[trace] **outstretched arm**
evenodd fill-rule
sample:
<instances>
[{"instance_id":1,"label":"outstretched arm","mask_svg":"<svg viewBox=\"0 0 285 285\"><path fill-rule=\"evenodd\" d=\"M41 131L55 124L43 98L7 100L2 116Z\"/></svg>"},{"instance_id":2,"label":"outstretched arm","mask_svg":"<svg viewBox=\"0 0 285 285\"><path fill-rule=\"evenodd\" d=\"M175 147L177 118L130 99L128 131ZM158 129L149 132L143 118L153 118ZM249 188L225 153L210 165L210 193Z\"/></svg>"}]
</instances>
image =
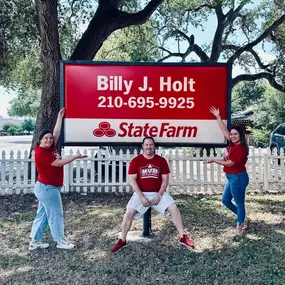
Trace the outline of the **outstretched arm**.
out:
<instances>
[{"instance_id":1,"label":"outstretched arm","mask_svg":"<svg viewBox=\"0 0 285 285\"><path fill-rule=\"evenodd\" d=\"M65 114L65 108L63 108L59 111L57 121L53 131L54 143L56 145L57 145L60 135L62 125L62 121Z\"/></svg>"},{"instance_id":2,"label":"outstretched arm","mask_svg":"<svg viewBox=\"0 0 285 285\"><path fill-rule=\"evenodd\" d=\"M202 163L206 164L211 163L216 163L220 165L228 167L231 167L236 163L230 160L216 159L208 159L210 160L206 160Z\"/></svg>"},{"instance_id":3,"label":"outstretched arm","mask_svg":"<svg viewBox=\"0 0 285 285\"><path fill-rule=\"evenodd\" d=\"M210 111L216 118L219 126L223 134L227 140L230 140L230 134L228 130L226 125L224 123L221 118L219 109L214 108L216 107L212 107L211 106Z\"/></svg>"},{"instance_id":4,"label":"outstretched arm","mask_svg":"<svg viewBox=\"0 0 285 285\"><path fill-rule=\"evenodd\" d=\"M60 159L58 158L51 163L52 166L59 167L63 166L75 160L75 159L82 158L86 158L87 156L88 155L77 154L76 155L62 159Z\"/></svg>"}]
</instances>

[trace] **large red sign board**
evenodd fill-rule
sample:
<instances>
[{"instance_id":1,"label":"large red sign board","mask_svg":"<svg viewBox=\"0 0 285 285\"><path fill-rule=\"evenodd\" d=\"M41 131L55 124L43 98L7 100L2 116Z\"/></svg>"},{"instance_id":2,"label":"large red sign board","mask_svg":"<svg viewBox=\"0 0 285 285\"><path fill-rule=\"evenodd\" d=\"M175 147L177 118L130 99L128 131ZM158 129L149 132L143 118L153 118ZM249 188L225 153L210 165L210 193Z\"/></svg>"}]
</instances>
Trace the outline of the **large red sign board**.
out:
<instances>
[{"instance_id":1,"label":"large red sign board","mask_svg":"<svg viewBox=\"0 0 285 285\"><path fill-rule=\"evenodd\" d=\"M118 144L123 143L132 144L141 142L143 136L153 136L159 144L186 145L225 144L225 140L220 131L214 117L209 111L210 106L214 106L220 109L222 118L226 122L229 116L230 85L231 68L225 64L208 65L198 64L142 64L79 62L61 62L61 79L63 104L66 109L64 139L64 144Z\"/></svg>"}]
</instances>

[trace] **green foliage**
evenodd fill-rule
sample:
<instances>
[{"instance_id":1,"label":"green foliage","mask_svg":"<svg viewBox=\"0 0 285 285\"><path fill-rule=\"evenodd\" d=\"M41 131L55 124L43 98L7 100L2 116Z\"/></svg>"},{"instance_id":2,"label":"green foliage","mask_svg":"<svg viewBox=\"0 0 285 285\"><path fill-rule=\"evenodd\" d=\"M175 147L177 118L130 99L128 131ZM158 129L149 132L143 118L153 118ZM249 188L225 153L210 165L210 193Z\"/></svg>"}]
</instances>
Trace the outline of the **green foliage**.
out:
<instances>
[{"instance_id":1,"label":"green foliage","mask_svg":"<svg viewBox=\"0 0 285 285\"><path fill-rule=\"evenodd\" d=\"M7 134L13 135L21 133L23 130L24 129L20 126L15 125L11 124L7 124L3 125L3 131L9 133Z\"/></svg>"},{"instance_id":2,"label":"green foliage","mask_svg":"<svg viewBox=\"0 0 285 285\"><path fill-rule=\"evenodd\" d=\"M14 135L18 130L17 126L10 126L7 130L7 131L10 135Z\"/></svg>"},{"instance_id":3,"label":"green foliage","mask_svg":"<svg viewBox=\"0 0 285 285\"><path fill-rule=\"evenodd\" d=\"M267 84L263 81L254 81L252 82L241 82L233 89L232 96L232 113L237 113L245 110L249 107L251 107L254 105L258 104L262 96L266 89Z\"/></svg>"},{"instance_id":4,"label":"green foliage","mask_svg":"<svg viewBox=\"0 0 285 285\"><path fill-rule=\"evenodd\" d=\"M273 32L269 33L265 32L268 27L285 13L283 1L275 1L267 0L261 1L241 0L237 1L225 0L218 1L214 0L175 0L171 1L167 1L159 9L159 13L156 18L157 22L157 29L158 33L162 39L162 46L169 51L165 50L164 57L168 59L181 57L181 61L189 61L196 60L208 61L193 49L188 43L197 44L206 55L215 62L227 61L234 55L239 48L245 47L245 51L235 58L233 65L240 65L247 74L260 73L260 70L265 71L274 76L276 81L281 85L285 82L284 75L285 62L284 49L284 30L285 22L281 23ZM196 40L197 32L196 27L203 33L207 29L207 25L209 21L213 22L218 27L213 34L203 38L204 42L200 43ZM276 58L266 66L261 57L258 59L258 50L262 49L266 52L272 52ZM247 44L253 43L259 38L258 43L247 49ZM174 43L170 50L168 46L170 42ZM258 77L250 79L255 81ZM266 78L266 76L262 76L258 78Z\"/></svg>"},{"instance_id":5,"label":"green foliage","mask_svg":"<svg viewBox=\"0 0 285 285\"><path fill-rule=\"evenodd\" d=\"M0 32L4 37L0 39L0 57L3 68L0 72L1 76L0 84L3 84L8 90L11 89L18 93L18 97L12 100L10 108L8 112L10 116L24 117L26 116L36 118L40 102L41 91L43 75L43 64L41 58L41 54L39 36L37 25L38 21L34 1L28 0L12 0L6 1L0 0ZM67 59L73 50L82 32L82 28L80 29L82 13L88 14L90 20L91 14L86 13L91 11L91 5L95 10L94 1L75 1L72 8L71 3L64 1L60 1L59 6L59 23L60 39L62 50L63 58ZM5 49L1 50L1 45L5 46ZM1 2L4 2L2 7Z\"/></svg>"},{"instance_id":6,"label":"green foliage","mask_svg":"<svg viewBox=\"0 0 285 285\"><path fill-rule=\"evenodd\" d=\"M272 47L272 51L276 56L277 67L275 71L278 76L283 84L285 86L285 40L284 36L285 32L285 22L278 26L274 33L272 33L270 38L266 38L268 42L272 41L275 43ZM263 27L265 28L269 26L272 22L285 13L285 2L281 0L274 1L264 1L263 19Z\"/></svg>"},{"instance_id":7,"label":"green foliage","mask_svg":"<svg viewBox=\"0 0 285 285\"><path fill-rule=\"evenodd\" d=\"M11 100L11 106L8 112L10 116L14 116L23 117L28 116L34 118L37 116L40 100L43 75L43 64L40 55L41 55L38 30L36 29L37 25L37 17L33 1L27 0L11 0L5 2L4 8L0 11L0 15L5 16L3 22L0 22L0 30L6 33L10 32L7 42L7 50L2 59L5 59L6 72L1 83L6 87L13 90L18 94L18 98ZM98 60L135 61L156 61L162 54L155 48L157 45L157 37L154 33L151 24L146 24L141 27L137 26L128 28L115 32L103 46L96 58ZM61 54L63 59L68 59L72 53L86 26L95 14L98 4L95 0L89 1L78 0L74 1L59 1L58 6L59 32L60 40ZM141 7L142 2L133 0L120 2L124 11L135 11ZM21 9L25 10L24 15L28 18L26 21L20 11ZM13 18L7 15L19 15L18 19Z\"/></svg>"},{"instance_id":8,"label":"green foliage","mask_svg":"<svg viewBox=\"0 0 285 285\"><path fill-rule=\"evenodd\" d=\"M257 146L264 147L268 147L269 145L270 134L276 127L278 125L285 122L285 108L284 110L285 102L285 98L284 93L277 91L270 87L268 87L262 96L259 104L255 106L254 113L254 118L253 137L255 142Z\"/></svg>"},{"instance_id":9,"label":"green foliage","mask_svg":"<svg viewBox=\"0 0 285 285\"><path fill-rule=\"evenodd\" d=\"M11 0L9 1L4 1L3 6L1 4L0 19L0 32L3 36L0 41L5 47L0 56L3 67L0 72L3 72L0 83L4 85L9 90L11 89L18 93L18 98L13 100L12 106L9 111L9 116L35 116L37 111L33 106L38 104L40 97L31 99L26 97L27 94L41 88L42 78L42 64L40 58L40 51L39 36L37 28L37 17L34 2L29 0ZM33 111L30 113L31 108Z\"/></svg>"},{"instance_id":10,"label":"green foliage","mask_svg":"<svg viewBox=\"0 0 285 285\"><path fill-rule=\"evenodd\" d=\"M21 126L16 125L12 124L7 124L3 125L3 127L2 131L3 131L11 135L19 134L23 134L27 132L30 134L34 129L35 127L35 121L30 119L25 119L21 125Z\"/></svg>"},{"instance_id":11,"label":"green foliage","mask_svg":"<svg viewBox=\"0 0 285 285\"><path fill-rule=\"evenodd\" d=\"M19 61L23 60L30 51L39 46L39 35L37 29L37 18L34 1L30 0L0 0L0 58L1 62L0 77L0 84L7 84L9 81L10 74Z\"/></svg>"},{"instance_id":12,"label":"green foliage","mask_svg":"<svg viewBox=\"0 0 285 285\"><path fill-rule=\"evenodd\" d=\"M23 130L29 132L27 133L31 133L34 130L35 126L35 121L31 119L25 119L22 124L21 126Z\"/></svg>"},{"instance_id":13,"label":"green foliage","mask_svg":"<svg viewBox=\"0 0 285 285\"><path fill-rule=\"evenodd\" d=\"M23 59L18 61L8 75L9 79L5 84L8 90L12 90L17 93L18 96L10 101L10 109L8 110L8 114L13 117L13 116L20 117L30 117L35 118L37 114L40 102L42 79L42 63L40 60L40 53L39 49L34 49Z\"/></svg>"},{"instance_id":14,"label":"green foliage","mask_svg":"<svg viewBox=\"0 0 285 285\"><path fill-rule=\"evenodd\" d=\"M9 116L27 117L36 118L40 103L40 90L34 89L29 89L25 90L24 88L24 90L20 90L18 97L10 101L11 106L9 110L8 111Z\"/></svg>"},{"instance_id":15,"label":"green foliage","mask_svg":"<svg viewBox=\"0 0 285 285\"><path fill-rule=\"evenodd\" d=\"M14 135L22 132L23 130L21 126L13 126L9 127L7 131L10 135Z\"/></svg>"},{"instance_id":16,"label":"green foliage","mask_svg":"<svg viewBox=\"0 0 285 285\"><path fill-rule=\"evenodd\" d=\"M14 67L9 74L9 82L5 85L12 89L18 91L19 95L24 97L24 93L29 89L33 90L41 88L42 80L42 72L43 66L40 57L40 48L35 48L28 53L24 58L18 60Z\"/></svg>"},{"instance_id":17,"label":"green foliage","mask_svg":"<svg viewBox=\"0 0 285 285\"><path fill-rule=\"evenodd\" d=\"M59 28L60 46L62 59L69 59L69 58L73 51L84 30L84 27L90 22L96 11L98 5L96 0L91 0L87 1L85 0L65 1L61 0L62 1L58 1L58 12Z\"/></svg>"},{"instance_id":18,"label":"green foliage","mask_svg":"<svg viewBox=\"0 0 285 285\"><path fill-rule=\"evenodd\" d=\"M268 147L269 145L270 135L269 137L270 131L265 128L261 128L263 129L252 129L252 135L254 139L254 145L257 147Z\"/></svg>"},{"instance_id":19,"label":"green foliage","mask_svg":"<svg viewBox=\"0 0 285 285\"><path fill-rule=\"evenodd\" d=\"M102 47L96 55L95 60L123 61L127 61L138 62L142 61L147 62L157 61L162 55L160 51L157 50L158 41L158 37L155 35L150 23L147 23L141 26L134 26L123 29L116 32L110 37L104 43Z\"/></svg>"},{"instance_id":20,"label":"green foliage","mask_svg":"<svg viewBox=\"0 0 285 285\"><path fill-rule=\"evenodd\" d=\"M15 126L14 125L6 124L5 125L4 124L2 128L4 132L8 132L7 131L11 126Z\"/></svg>"}]
</instances>

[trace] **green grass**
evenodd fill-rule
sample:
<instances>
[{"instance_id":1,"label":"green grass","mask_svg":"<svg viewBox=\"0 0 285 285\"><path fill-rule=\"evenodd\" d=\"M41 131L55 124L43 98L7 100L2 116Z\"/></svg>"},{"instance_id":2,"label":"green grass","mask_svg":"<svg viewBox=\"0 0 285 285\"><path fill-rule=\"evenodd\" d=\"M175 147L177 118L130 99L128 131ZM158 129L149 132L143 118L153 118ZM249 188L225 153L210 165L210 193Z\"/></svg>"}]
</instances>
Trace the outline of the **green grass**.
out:
<instances>
[{"instance_id":1,"label":"green grass","mask_svg":"<svg viewBox=\"0 0 285 285\"><path fill-rule=\"evenodd\" d=\"M149 243L129 242L127 247L114 255L110 251L121 229L121 223L129 195L92 194L85 196L77 194L63 196L66 231L67 238L76 243L76 248L70 251L58 250L52 240L48 229L43 240L51 243L50 249L28 252L30 227L37 208L36 198L32 195L0 197L0 284L99 284L117 285L182 284L247 284L275 284L285 284L285 234L284 215L285 195L247 196L248 212L253 221L247 236L239 238L234 237L235 217L220 204L220 196L175 196L176 200L183 217L185 229L195 241L196 245L195 251L179 247L177 234L171 220L153 212L153 241ZM133 223L132 230L142 231L142 219Z\"/></svg>"}]
</instances>

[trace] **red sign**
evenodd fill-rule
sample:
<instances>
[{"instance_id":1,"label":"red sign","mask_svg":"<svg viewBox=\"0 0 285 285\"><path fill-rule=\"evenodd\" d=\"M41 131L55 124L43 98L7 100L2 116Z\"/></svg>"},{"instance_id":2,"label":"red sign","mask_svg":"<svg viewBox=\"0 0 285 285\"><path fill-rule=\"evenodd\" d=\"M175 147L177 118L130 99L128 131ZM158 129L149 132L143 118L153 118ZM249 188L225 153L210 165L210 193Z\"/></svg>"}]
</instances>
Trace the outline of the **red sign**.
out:
<instances>
[{"instance_id":1,"label":"red sign","mask_svg":"<svg viewBox=\"0 0 285 285\"><path fill-rule=\"evenodd\" d=\"M219 130L214 117L208 110L212 106L220 108L222 119L226 121L228 116L230 90L229 86L230 68L227 64L212 65L192 64L139 64L113 63L84 63L62 62L61 68L62 76L62 93L66 110L65 123L65 143L89 144L106 144L127 143L132 144L140 142L145 135L153 136L157 142L176 145L218 144L224 144L225 140Z\"/></svg>"}]
</instances>

